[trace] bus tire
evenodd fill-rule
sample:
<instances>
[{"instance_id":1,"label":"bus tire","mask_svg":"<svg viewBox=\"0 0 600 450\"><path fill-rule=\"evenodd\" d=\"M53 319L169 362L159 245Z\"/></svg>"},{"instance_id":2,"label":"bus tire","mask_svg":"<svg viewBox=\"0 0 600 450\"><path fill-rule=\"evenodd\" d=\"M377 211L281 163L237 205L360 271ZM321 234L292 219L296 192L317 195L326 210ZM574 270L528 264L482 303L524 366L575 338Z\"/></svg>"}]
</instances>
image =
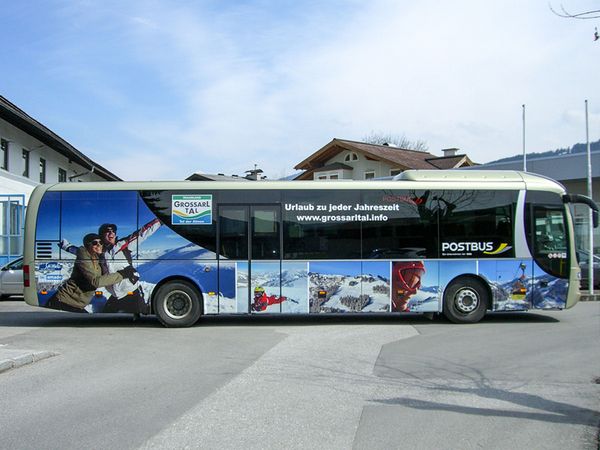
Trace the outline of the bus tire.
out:
<instances>
[{"instance_id":1,"label":"bus tire","mask_svg":"<svg viewBox=\"0 0 600 450\"><path fill-rule=\"evenodd\" d=\"M444 295L443 308L443 312L447 319L455 323L475 323L480 321L485 315L489 302L489 293L482 281L473 278L460 278L452 282L448 287Z\"/></svg>"},{"instance_id":2,"label":"bus tire","mask_svg":"<svg viewBox=\"0 0 600 450\"><path fill-rule=\"evenodd\" d=\"M168 282L160 287L153 297L153 309L160 322L167 327L189 327L196 323L202 314L202 304L200 292L192 285L185 281L177 280Z\"/></svg>"}]
</instances>

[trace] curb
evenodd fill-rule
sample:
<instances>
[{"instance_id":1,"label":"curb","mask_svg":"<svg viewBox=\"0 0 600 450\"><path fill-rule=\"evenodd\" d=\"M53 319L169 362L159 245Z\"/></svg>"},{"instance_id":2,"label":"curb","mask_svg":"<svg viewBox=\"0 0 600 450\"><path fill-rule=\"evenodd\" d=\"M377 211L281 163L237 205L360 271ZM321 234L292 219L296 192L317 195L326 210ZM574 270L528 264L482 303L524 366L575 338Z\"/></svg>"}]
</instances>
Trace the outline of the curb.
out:
<instances>
[{"instance_id":1,"label":"curb","mask_svg":"<svg viewBox=\"0 0 600 450\"><path fill-rule=\"evenodd\" d=\"M28 351L24 351L21 353L11 357L6 357L1 354L2 352L0 351L0 373L13 369L40 361L57 355L58 354L53 352L47 351L38 351L34 352Z\"/></svg>"}]
</instances>

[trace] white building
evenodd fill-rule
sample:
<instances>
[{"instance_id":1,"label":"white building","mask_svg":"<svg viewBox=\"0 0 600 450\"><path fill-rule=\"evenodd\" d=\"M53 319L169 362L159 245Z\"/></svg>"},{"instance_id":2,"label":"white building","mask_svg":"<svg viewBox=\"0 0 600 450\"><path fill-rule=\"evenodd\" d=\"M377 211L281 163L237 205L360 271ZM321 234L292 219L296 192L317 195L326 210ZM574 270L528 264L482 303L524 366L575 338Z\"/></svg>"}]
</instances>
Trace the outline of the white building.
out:
<instances>
[{"instance_id":1,"label":"white building","mask_svg":"<svg viewBox=\"0 0 600 450\"><path fill-rule=\"evenodd\" d=\"M70 144L0 95L0 263L22 254L22 235L24 211L30 195L35 186L44 183L90 181L121 181L118 177L87 157Z\"/></svg>"}]
</instances>

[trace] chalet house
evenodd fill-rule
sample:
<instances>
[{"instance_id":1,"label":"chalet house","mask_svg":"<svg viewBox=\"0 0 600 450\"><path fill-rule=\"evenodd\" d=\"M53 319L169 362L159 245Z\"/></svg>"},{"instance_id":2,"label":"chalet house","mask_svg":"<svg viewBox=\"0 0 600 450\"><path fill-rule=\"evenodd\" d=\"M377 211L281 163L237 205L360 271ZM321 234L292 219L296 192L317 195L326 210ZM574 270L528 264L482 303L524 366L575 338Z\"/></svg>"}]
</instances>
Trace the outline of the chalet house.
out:
<instances>
[{"instance_id":1,"label":"chalet house","mask_svg":"<svg viewBox=\"0 0 600 450\"><path fill-rule=\"evenodd\" d=\"M465 154L458 154L458 149L454 148L443 150L444 156L439 157L427 152L399 148L391 145L379 145L334 138L332 141L295 166L296 169L305 171L293 178L297 180L321 180L344 179L362 180L376 178L394 176L408 169L455 169L476 165Z\"/></svg>"}]
</instances>

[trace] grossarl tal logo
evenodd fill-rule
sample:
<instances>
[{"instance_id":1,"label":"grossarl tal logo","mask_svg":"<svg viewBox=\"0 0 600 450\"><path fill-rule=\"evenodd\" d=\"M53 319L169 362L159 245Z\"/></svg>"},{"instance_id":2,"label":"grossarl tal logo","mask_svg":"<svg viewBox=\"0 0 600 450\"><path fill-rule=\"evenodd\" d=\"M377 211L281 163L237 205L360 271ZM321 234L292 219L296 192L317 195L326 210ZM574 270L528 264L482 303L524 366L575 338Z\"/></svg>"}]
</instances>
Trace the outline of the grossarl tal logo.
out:
<instances>
[{"instance_id":1,"label":"grossarl tal logo","mask_svg":"<svg viewBox=\"0 0 600 450\"><path fill-rule=\"evenodd\" d=\"M172 215L171 219L172 225L208 225L212 224L212 194L203 194L201 195L172 195L172 208L171 206Z\"/></svg>"},{"instance_id":2,"label":"grossarl tal logo","mask_svg":"<svg viewBox=\"0 0 600 450\"><path fill-rule=\"evenodd\" d=\"M496 249L494 242L482 242L475 241L471 242L442 242L442 254L451 254L458 253L463 254L482 253L486 255L498 255L506 252L512 249L512 246L508 245L508 243L500 243Z\"/></svg>"}]
</instances>

